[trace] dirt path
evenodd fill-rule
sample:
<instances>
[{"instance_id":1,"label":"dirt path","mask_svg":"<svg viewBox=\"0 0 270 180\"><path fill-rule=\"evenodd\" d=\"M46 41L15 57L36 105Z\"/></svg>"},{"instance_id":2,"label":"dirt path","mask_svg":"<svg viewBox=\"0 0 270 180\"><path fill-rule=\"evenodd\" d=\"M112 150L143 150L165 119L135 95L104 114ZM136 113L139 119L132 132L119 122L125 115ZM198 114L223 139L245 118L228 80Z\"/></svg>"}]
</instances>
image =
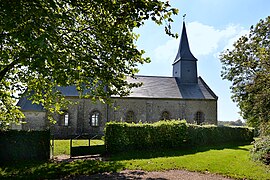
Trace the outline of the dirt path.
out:
<instances>
[{"instance_id":1,"label":"dirt path","mask_svg":"<svg viewBox=\"0 0 270 180\"><path fill-rule=\"evenodd\" d=\"M90 179L105 180L134 180L132 179L139 180L231 180L233 179L223 177L219 175L211 174L206 174L195 172L191 172L183 170L175 170L156 172L148 172L136 170L125 170L118 173L105 173L97 174L89 176L79 176L71 178L69 179L78 180L86 180Z\"/></svg>"}]
</instances>

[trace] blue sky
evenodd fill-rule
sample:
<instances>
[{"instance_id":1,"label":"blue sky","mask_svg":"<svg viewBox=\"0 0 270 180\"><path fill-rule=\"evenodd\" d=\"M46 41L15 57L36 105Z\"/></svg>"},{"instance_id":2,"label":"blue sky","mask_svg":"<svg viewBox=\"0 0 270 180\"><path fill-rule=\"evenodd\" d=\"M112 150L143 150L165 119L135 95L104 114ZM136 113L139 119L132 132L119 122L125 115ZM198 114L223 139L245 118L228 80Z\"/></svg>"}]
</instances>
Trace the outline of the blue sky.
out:
<instances>
[{"instance_id":1,"label":"blue sky","mask_svg":"<svg viewBox=\"0 0 270 180\"><path fill-rule=\"evenodd\" d=\"M182 14L187 14L185 20L190 47L193 54L198 60L198 73L207 83L210 87L219 97L218 104L218 120L227 121L236 120L240 118L239 109L231 99L230 87L231 83L221 78L221 64L219 59L219 55L223 50L232 48L233 42L243 35L248 34L251 25L255 25L260 19L264 19L270 15L270 0L170 0L170 5L179 9L179 14L173 17L174 21L172 25L173 32L177 32L180 36L183 21ZM165 34L163 26L158 26L151 22L147 22L144 26L135 31L141 35L139 39L136 43L139 49L144 49L146 52L145 56L151 57L151 63L139 66L140 71L139 74L146 75L171 76L172 72L172 64L178 49L179 39L173 39Z\"/></svg>"}]
</instances>

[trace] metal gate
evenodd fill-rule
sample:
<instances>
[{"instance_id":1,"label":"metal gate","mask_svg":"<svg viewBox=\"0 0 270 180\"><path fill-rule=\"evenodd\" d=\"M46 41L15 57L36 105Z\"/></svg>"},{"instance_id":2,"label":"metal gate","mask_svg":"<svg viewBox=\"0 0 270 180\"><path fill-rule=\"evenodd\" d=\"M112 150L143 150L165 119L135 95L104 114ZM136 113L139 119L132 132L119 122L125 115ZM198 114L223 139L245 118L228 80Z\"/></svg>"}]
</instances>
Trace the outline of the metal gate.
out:
<instances>
[{"instance_id":1,"label":"metal gate","mask_svg":"<svg viewBox=\"0 0 270 180\"><path fill-rule=\"evenodd\" d=\"M79 135L75 137L70 139L70 158L78 156L94 155L99 154L104 154L105 152L105 145L99 145L91 146L91 140L96 138L97 136L90 137L92 136L89 135ZM83 140L87 139L88 141L88 146L73 146L73 145L72 141L77 139Z\"/></svg>"}]
</instances>

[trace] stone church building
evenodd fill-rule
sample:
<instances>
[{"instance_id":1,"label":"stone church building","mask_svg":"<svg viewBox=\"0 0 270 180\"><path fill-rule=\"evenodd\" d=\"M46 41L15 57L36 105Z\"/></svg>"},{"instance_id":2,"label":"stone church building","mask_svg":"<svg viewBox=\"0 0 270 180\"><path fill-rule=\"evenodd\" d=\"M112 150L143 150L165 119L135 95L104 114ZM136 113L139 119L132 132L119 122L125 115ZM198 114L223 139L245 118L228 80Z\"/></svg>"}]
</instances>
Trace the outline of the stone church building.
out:
<instances>
[{"instance_id":1,"label":"stone church building","mask_svg":"<svg viewBox=\"0 0 270 180\"><path fill-rule=\"evenodd\" d=\"M148 76L136 75L137 79L128 78L128 82L142 82L143 84L140 88L132 88L132 92L129 96L122 98L112 96L113 101L113 105L116 109L100 102L92 103L90 99L79 99L78 93L75 87L71 86L67 87L61 87L60 89L67 99L78 102L76 105L72 105L63 115L57 115L57 123L50 126L46 117L46 113L41 105L32 104L32 102L23 97L18 103L26 117L25 122L20 128L25 130L32 129L41 130L50 127L52 132L56 138L66 138L72 135L86 134L97 135L102 135L106 122L110 121L141 122L155 122L164 119L186 119L187 123L206 124L217 124L217 102L218 98L201 77L197 76L197 60L190 51L185 24L184 22L178 51L175 59L173 62L172 77L154 76Z\"/></svg>"}]
</instances>

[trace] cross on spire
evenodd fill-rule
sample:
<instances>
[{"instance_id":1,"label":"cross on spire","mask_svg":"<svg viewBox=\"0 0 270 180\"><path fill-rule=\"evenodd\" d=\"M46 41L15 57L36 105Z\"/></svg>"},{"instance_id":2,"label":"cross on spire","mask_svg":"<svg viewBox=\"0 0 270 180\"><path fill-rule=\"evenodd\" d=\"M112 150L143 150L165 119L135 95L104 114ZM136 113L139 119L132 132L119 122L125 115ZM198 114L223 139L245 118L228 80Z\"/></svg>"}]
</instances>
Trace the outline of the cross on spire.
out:
<instances>
[{"instance_id":1,"label":"cross on spire","mask_svg":"<svg viewBox=\"0 0 270 180\"><path fill-rule=\"evenodd\" d=\"M185 15L184 13L183 18L183 22L185 22L186 13Z\"/></svg>"}]
</instances>

